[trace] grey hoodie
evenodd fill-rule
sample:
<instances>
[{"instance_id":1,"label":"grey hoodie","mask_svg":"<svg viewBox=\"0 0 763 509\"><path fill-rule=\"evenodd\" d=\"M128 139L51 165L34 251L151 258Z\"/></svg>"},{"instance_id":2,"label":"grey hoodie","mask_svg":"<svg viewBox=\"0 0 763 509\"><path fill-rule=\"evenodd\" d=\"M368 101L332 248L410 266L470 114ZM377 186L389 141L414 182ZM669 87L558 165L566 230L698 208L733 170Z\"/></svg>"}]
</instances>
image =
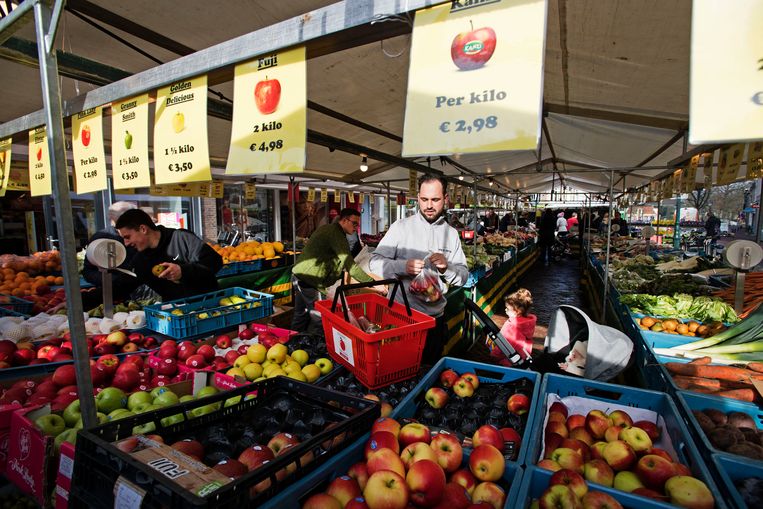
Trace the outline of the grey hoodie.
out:
<instances>
[{"instance_id":1,"label":"grey hoodie","mask_svg":"<svg viewBox=\"0 0 763 509\"><path fill-rule=\"evenodd\" d=\"M431 224L418 212L412 216L396 221L390 228L372 254L370 262L370 271L385 278L399 277L404 285L411 307L436 318L442 314L446 304L445 295L448 285L463 286L468 278L468 269L457 231L446 222L443 215ZM410 259L425 259L430 255L437 252L442 253L448 261L448 267L440 278L443 297L438 301L426 303L411 295L409 289L412 278L406 271L406 262ZM395 299L402 302L399 291Z\"/></svg>"}]
</instances>

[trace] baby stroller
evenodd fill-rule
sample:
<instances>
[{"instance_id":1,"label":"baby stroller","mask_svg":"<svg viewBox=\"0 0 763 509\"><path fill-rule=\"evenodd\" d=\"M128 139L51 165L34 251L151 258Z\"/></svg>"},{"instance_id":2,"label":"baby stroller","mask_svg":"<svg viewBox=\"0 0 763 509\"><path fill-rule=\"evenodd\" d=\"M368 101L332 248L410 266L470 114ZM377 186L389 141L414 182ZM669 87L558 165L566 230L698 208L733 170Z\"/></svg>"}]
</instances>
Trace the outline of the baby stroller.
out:
<instances>
[{"instance_id":1,"label":"baby stroller","mask_svg":"<svg viewBox=\"0 0 763 509\"><path fill-rule=\"evenodd\" d=\"M543 353L536 358L523 359L512 346L500 333L500 328L471 299L465 299L465 318L463 334L475 342L482 341L489 347L497 346L516 369L530 369L543 373L553 373L573 375L595 380L606 381L611 380L627 367L631 357L633 345L629 337L619 330L593 322L584 312L572 306L563 305L558 308L552 317L547 334Z\"/></svg>"}]
</instances>

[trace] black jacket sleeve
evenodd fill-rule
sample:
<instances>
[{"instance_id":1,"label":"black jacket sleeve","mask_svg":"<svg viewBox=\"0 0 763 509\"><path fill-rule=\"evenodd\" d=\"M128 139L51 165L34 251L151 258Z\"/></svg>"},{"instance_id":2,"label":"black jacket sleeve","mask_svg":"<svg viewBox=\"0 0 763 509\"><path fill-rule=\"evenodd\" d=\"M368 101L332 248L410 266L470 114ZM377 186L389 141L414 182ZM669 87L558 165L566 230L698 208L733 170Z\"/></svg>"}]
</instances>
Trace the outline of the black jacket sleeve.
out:
<instances>
[{"instance_id":1,"label":"black jacket sleeve","mask_svg":"<svg viewBox=\"0 0 763 509\"><path fill-rule=\"evenodd\" d=\"M203 293L218 289L216 274L222 266L222 257L193 233L186 230L177 230L173 236L170 246L169 253L171 257L178 256L175 262L182 268L181 283L185 286L195 289L195 293Z\"/></svg>"}]
</instances>

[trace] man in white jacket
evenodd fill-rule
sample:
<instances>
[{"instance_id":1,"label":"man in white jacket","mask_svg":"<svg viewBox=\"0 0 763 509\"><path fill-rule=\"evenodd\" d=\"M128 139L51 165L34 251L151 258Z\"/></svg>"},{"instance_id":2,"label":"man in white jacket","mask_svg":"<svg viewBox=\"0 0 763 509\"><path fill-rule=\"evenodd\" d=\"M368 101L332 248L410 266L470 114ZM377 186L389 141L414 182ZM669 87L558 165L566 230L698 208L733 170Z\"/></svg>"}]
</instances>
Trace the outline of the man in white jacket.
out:
<instances>
[{"instance_id":1,"label":"man in white jacket","mask_svg":"<svg viewBox=\"0 0 763 509\"><path fill-rule=\"evenodd\" d=\"M444 213L447 195L447 182L436 176L426 175L420 179L418 197L419 212L409 217L396 221L387 232L371 256L370 271L385 278L400 278L408 295L411 307L436 318L436 326L428 332L426 345L423 355L423 362L432 364L441 358L443 347L448 341L447 328L443 314L446 303L447 286L463 286L467 281L468 271L458 232L447 223ZM441 298L432 302L425 302L411 295L409 289L412 280L425 266L427 258L440 274ZM402 301L399 291L395 300Z\"/></svg>"}]
</instances>

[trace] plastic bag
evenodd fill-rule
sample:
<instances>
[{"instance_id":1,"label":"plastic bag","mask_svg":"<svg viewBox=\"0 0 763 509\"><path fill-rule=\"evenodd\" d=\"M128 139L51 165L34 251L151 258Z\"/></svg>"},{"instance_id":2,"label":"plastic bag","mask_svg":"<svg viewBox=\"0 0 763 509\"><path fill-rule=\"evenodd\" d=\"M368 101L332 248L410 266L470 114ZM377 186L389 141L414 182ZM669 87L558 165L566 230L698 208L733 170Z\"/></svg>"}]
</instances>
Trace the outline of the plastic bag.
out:
<instances>
[{"instance_id":1,"label":"plastic bag","mask_svg":"<svg viewBox=\"0 0 763 509\"><path fill-rule=\"evenodd\" d=\"M409 289L410 293L422 301L427 303L437 301L442 298L442 292L440 284L440 276L429 259L427 259L424 267L421 271L411 282Z\"/></svg>"}]
</instances>

